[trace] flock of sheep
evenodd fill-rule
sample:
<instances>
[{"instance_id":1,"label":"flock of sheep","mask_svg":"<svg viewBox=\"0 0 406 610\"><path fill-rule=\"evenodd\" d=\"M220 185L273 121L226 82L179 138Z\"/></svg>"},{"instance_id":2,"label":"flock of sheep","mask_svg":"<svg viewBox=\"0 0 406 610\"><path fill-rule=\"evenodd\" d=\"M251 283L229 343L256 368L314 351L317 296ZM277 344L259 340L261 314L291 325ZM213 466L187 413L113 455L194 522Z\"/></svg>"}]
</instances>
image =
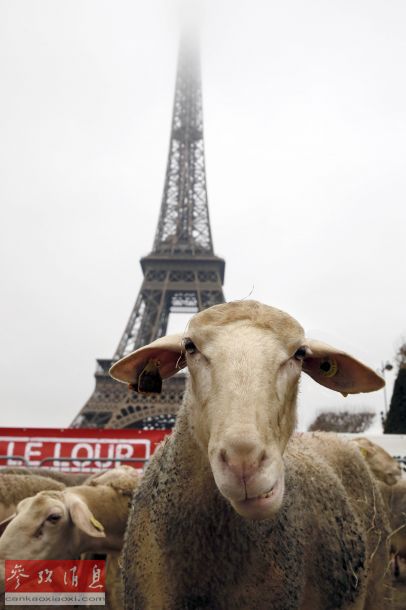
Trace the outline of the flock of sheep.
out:
<instances>
[{"instance_id":1,"label":"flock of sheep","mask_svg":"<svg viewBox=\"0 0 406 610\"><path fill-rule=\"evenodd\" d=\"M324 386L344 394L373 391L382 387L382 380L375 372L339 349L305 338L302 327L286 313L251 300L215 306L197 314L190 322L185 335L164 337L124 358L112 367L111 376L134 387L148 386L149 391L159 391L161 380L188 366L190 379L173 433L160 445L141 479L132 468L121 467L92 476L64 474L44 470L2 469L0 479L0 559L70 559L89 553L107 554L107 604L110 610L332 610L391 610L391 583L406 555L406 481L402 480L400 467L384 450L364 439L344 440L327 433L295 434L298 381L302 371ZM0 586L4 592L4 566L0 570Z\"/></svg>"},{"instance_id":2,"label":"flock of sheep","mask_svg":"<svg viewBox=\"0 0 406 610\"><path fill-rule=\"evenodd\" d=\"M0 484L0 533L0 559L76 559L85 553L107 555L107 607L111 610L123 609L122 590L118 564L118 558L122 547L132 495L139 482L139 475L135 469L124 465L115 469L92 475L70 474L40 469L6 468L1 469ZM0 590L5 593L4 564L0 568Z\"/></svg>"}]
</instances>

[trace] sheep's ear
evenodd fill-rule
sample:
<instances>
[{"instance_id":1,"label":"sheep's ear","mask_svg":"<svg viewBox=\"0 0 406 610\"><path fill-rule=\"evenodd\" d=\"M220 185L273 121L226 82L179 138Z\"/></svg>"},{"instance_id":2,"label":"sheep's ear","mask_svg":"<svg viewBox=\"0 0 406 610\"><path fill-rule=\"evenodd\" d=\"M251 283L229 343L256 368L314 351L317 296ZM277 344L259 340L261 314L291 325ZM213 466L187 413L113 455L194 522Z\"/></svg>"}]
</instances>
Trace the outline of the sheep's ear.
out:
<instances>
[{"instance_id":1,"label":"sheep's ear","mask_svg":"<svg viewBox=\"0 0 406 610\"><path fill-rule=\"evenodd\" d=\"M358 448L364 457L371 456L376 452L376 446L371 442L367 439L363 437L359 437L351 440L358 446Z\"/></svg>"},{"instance_id":2,"label":"sheep's ear","mask_svg":"<svg viewBox=\"0 0 406 610\"><path fill-rule=\"evenodd\" d=\"M73 493L67 492L65 495L66 505L73 523L79 529L83 532L92 537L100 538L101 537L106 537L103 525L96 519L84 501Z\"/></svg>"},{"instance_id":3,"label":"sheep's ear","mask_svg":"<svg viewBox=\"0 0 406 610\"><path fill-rule=\"evenodd\" d=\"M129 384L131 388L141 392L159 393L161 390L162 379L168 378L186 366L186 361L182 354L182 334L177 334L160 338L146 346L139 349L118 361L111 368L109 372L114 379Z\"/></svg>"},{"instance_id":4,"label":"sheep's ear","mask_svg":"<svg viewBox=\"0 0 406 610\"><path fill-rule=\"evenodd\" d=\"M333 347L318 341L312 340L306 340L307 350L307 354L303 362L303 371L309 375L316 381L322 385L339 392L346 396L350 394L369 392L381 389L385 384L384 379L374 371L351 356Z\"/></svg>"},{"instance_id":5,"label":"sheep's ear","mask_svg":"<svg viewBox=\"0 0 406 610\"><path fill-rule=\"evenodd\" d=\"M10 522L16 517L16 512L0 522L0 536L2 535Z\"/></svg>"}]
</instances>

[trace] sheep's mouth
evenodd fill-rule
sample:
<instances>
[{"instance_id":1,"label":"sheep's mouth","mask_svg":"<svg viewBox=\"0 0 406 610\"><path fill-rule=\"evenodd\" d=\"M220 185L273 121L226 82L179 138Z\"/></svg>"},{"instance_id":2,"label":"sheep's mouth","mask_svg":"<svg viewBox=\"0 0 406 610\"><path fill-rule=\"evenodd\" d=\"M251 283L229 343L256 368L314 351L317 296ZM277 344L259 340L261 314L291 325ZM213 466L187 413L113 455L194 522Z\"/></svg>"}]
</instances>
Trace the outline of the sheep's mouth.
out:
<instances>
[{"instance_id":1,"label":"sheep's mouth","mask_svg":"<svg viewBox=\"0 0 406 610\"><path fill-rule=\"evenodd\" d=\"M261 495L252 498L248 498L248 496L245 501L256 500L267 499L274 495L277 490L278 485L278 481L276 484L265 493Z\"/></svg>"},{"instance_id":2,"label":"sheep's mouth","mask_svg":"<svg viewBox=\"0 0 406 610\"><path fill-rule=\"evenodd\" d=\"M243 503L248 504L259 504L263 501L267 501L268 500L272 501L278 496L282 486L283 482L283 477L280 477L275 483L268 491L260 495L252 497L246 497Z\"/></svg>"},{"instance_id":3,"label":"sheep's mouth","mask_svg":"<svg viewBox=\"0 0 406 610\"><path fill-rule=\"evenodd\" d=\"M252 519L259 520L272 517L279 509L282 503L284 491L284 477L282 474L273 486L264 493L257 496L247 497L245 499L237 501L230 501L233 507L241 516Z\"/></svg>"}]
</instances>

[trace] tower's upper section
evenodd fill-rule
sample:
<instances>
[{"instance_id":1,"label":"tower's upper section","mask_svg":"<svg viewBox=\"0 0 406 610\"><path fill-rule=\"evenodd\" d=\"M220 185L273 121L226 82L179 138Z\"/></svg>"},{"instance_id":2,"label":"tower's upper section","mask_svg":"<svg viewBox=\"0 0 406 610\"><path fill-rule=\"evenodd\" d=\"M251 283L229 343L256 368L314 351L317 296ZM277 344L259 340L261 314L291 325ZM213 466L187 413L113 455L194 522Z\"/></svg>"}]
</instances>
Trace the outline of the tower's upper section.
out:
<instances>
[{"instance_id":1,"label":"tower's upper section","mask_svg":"<svg viewBox=\"0 0 406 610\"><path fill-rule=\"evenodd\" d=\"M205 256L213 256L213 247L210 226L207 197L204 150L202 101L199 53L197 39L186 33L181 38L179 54L169 152L162 203L152 254L156 255Z\"/></svg>"}]
</instances>

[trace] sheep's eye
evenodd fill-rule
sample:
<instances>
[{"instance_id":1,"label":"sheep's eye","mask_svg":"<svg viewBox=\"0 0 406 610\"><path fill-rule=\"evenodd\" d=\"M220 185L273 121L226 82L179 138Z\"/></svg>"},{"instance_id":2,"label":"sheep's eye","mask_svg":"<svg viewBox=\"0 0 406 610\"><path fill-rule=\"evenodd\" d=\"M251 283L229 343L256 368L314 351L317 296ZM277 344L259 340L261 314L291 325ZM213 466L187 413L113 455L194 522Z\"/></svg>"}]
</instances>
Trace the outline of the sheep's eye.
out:
<instances>
[{"instance_id":1,"label":"sheep's eye","mask_svg":"<svg viewBox=\"0 0 406 610\"><path fill-rule=\"evenodd\" d=\"M295 359L300 360L298 361L303 361L307 354L307 350L306 347L302 346L296 351L294 355Z\"/></svg>"},{"instance_id":2,"label":"sheep's eye","mask_svg":"<svg viewBox=\"0 0 406 610\"><path fill-rule=\"evenodd\" d=\"M187 338L184 341L184 345L185 351L189 354L194 354L198 352L197 348L191 339Z\"/></svg>"},{"instance_id":3,"label":"sheep's eye","mask_svg":"<svg viewBox=\"0 0 406 610\"><path fill-rule=\"evenodd\" d=\"M46 520L51 522L54 523L55 523L61 519L61 515L59 514L52 514L48 516Z\"/></svg>"}]
</instances>

